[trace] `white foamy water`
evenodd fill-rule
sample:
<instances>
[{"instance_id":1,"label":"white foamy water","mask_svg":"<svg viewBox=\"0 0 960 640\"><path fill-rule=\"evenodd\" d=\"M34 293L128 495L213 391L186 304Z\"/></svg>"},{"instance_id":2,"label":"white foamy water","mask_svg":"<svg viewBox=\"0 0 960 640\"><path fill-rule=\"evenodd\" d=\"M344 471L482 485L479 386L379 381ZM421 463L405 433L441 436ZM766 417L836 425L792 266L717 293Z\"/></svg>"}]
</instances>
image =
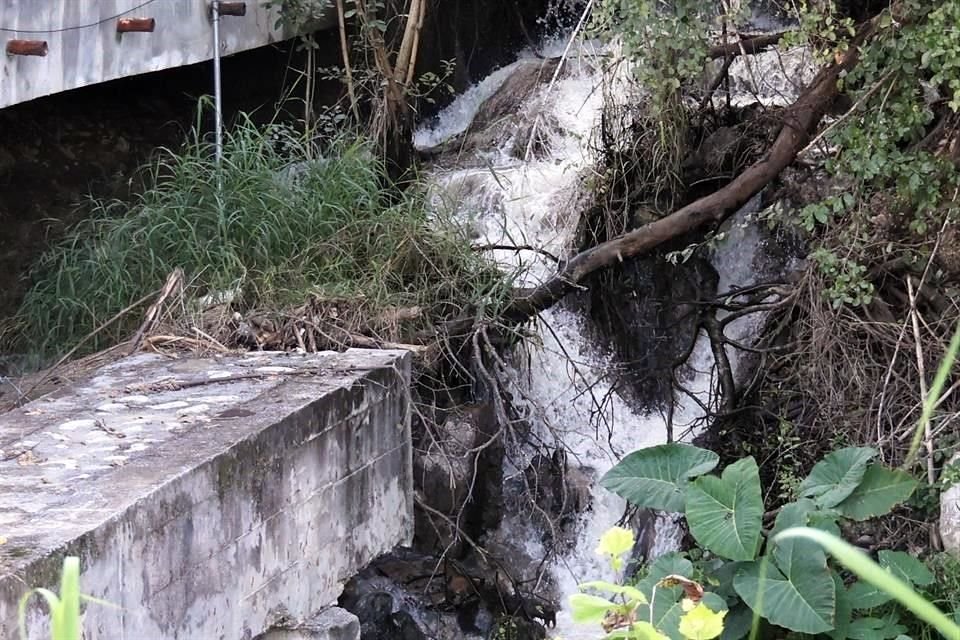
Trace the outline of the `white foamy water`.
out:
<instances>
[{"instance_id":1,"label":"white foamy water","mask_svg":"<svg viewBox=\"0 0 960 640\"><path fill-rule=\"evenodd\" d=\"M561 258L568 255L582 201L583 180L596 161L590 143L599 122L603 101L599 63L590 47L581 47L568 63L572 66L550 89L544 84L531 95L515 96L518 116L529 120L549 117L560 126L545 130L550 143L545 157L520 160L510 154L511 140L432 170L431 175L439 205L455 207L459 219L470 228L478 245L529 245ZM549 445L563 443L571 466L582 466L598 478L626 454L638 448L667 442L666 422L660 414L642 414L612 390L616 362L588 337L581 318L571 311L555 307L542 313L537 326L540 345L526 344L527 353L516 356L516 379L523 387L514 395L531 415L538 436ZM550 571L565 604L568 596L576 592L579 581L610 578L608 566L593 552L601 534L623 516L624 500L594 485L592 508L582 515L571 552L553 561ZM498 71L459 98L431 125L416 133L418 146L431 147L468 129L482 102L494 94L512 73L531 61L527 55ZM500 250L488 252L504 269L517 273L520 283L528 286L543 281L555 271L557 265L537 252ZM530 523L528 514L510 514L495 537L524 543L531 555L543 554L539 536ZM711 350L702 335L688 364L697 372L687 386L704 401L713 383ZM551 636L572 640L593 640L600 636L600 629L574 625L564 610ZM695 400L678 397L673 421L676 435L703 413ZM662 517L654 553L661 553L678 548L678 527L667 517ZM719 249L725 268L749 272L752 257L740 248ZM506 474L520 473L532 452L520 453Z\"/></svg>"},{"instance_id":2,"label":"white foamy water","mask_svg":"<svg viewBox=\"0 0 960 640\"><path fill-rule=\"evenodd\" d=\"M569 450L568 463L591 469L598 479L623 456L636 449L667 442L665 419L658 414L646 415L639 413L611 389L613 363L596 348L585 334L581 319L561 308L542 313L539 335L543 342L542 348L529 348L529 363L524 371L528 394L535 404L531 409L544 431L548 429ZM578 591L577 584L589 579L616 579L607 562L594 552L601 534L622 518L626 504L623 499L595 485L592 490L592 507L581 519L572 551L554 562L552 576L565 603L567 597ZM599 629L573 624L565 610L559 613L554 638L596 640ZM654 556L676 549L679 542L678 529L670 518L662 517L658 523L658 539L653 552ZM673 420L678 433L692 419L701 417L699 406L689 399L679 404ZM708 371L712 361L708 343L701 338L691 359L697 368ZM504 521L505 537L523 530L524 515L514 514ZM691 386L704 397L710 385L709 376L697 376Z\"/></svg>"}]
</instances>

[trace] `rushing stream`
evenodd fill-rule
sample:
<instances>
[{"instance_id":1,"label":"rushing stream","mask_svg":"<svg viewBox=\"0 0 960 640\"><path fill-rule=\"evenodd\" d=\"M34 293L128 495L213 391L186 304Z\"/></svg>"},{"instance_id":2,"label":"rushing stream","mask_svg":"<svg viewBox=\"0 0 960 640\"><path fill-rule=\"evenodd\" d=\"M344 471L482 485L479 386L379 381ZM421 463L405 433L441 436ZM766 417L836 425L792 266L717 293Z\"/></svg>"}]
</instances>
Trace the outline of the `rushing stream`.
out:
<instances>
[{"instance_id":1,"label":"rushing stream","mask_svg":"<svg viewBox=\"0 0 960 640\"><path fill-rule=\"evenodd\" d=\"M522 94L508 96L513 106L510 116L487 127L495 132L481 137L486 146L476 145L459 154L445 154L430 170L439 206L455 206L457 214L474 235L476 245L527 245L561 257L569 254L582 196L583 177L595 164L593 140L605 99L610 99L611 90L601 90L600 55L588 44L574 47L554 83L551 74ZM667 441L666 420L658 413L641 413L610 389L613 357L588 336L583 319L569 309L558 307L542 313L537 323L540 345L527 344L528 353L514 359L519 364L516 377L541 437L564 443L570 464L597 479L629 451ZM593 483L592 507L581 515L572 545L550 566L551 581L564 602L582 580L607 578L608 570L594 551L600 534L619 520L624 513L624 501ZM499 70L469 90L417 134L416 142L421 149L433 148L469 130L483 102L495 95L514 74L527 72L541 63L532 53L525 53L513 64ZM712 261L720 276L720 290L751 284L758 278L757 258L764 240L746 225L740 225L714 250ZM534 251L495 250L489 254L528 286L541 281L556 269L552 260ZM707 338L701 335L687 365L695 372L687 385L693 393L705 399L714 383L713 359ZM495 537L524 542L531 557L542 556L541 535L530 522L529 514L509 513ZM668 517L659 517L653 555L677 548L679 529ZM683 434L685 426L703 415L700 406L687 396L676 398L674 433ZM567 612L560 613L553 637L595 639L599 630L574 626ZM533 155L521 136L536 121L543 152ZM755 320L730 329L737 338L751 332ZM507 476L520 474L526 461L514 459ZM561 53L562 42L555 51L540 52L546 56Z\"/></svg>"}]
</instances>

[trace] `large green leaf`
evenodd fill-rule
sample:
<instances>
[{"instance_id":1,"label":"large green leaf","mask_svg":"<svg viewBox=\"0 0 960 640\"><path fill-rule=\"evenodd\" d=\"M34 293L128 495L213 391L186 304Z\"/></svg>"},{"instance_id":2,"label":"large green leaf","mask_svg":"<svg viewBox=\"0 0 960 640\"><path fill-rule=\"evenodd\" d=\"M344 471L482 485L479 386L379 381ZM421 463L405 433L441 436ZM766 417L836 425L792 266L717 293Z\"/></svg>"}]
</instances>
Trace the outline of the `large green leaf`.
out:
<instances>
[{"instance_id":1,"label":"large green leaf","mask_svg":"<svg viewBox=\"0 0 960 640\"><path fill-rule=\"evenodd\" d=\"M711 586L714 592L728 600L739 599L733 588L733 580L741 563L733 561L727 561L720 559L716 559L715 563L705 567L701 565L703 572L703 581Z\"/></svg>"},{"instance_id":2,"label":"large green leaf","mask_svg":"<svg viewBox=\"0 0 960 640\"><path fill-rule=\"evenodd\" d=\"M849 626L847 633L847 638L854 640L876 640L896 638L907 629L894 621L870 617L854 619Z\"/></svg>"},{"instance_id":3,"label":"large green leaf","mask_svg":"<svg viewBox=\"0 0 960 640\"><path fill-rule=\"evenodd\" d=\"M574 622L585 624L589 623L596 624L602 622L608 612L617 608L616 604L602 597L580 593L570 595L569 602Z\"/></svg>"},{"instance_id":4,"label":"large green leaf","mask_svg":"<svg viewBox=\"0 0 960 640\"><path fill-rule=\"evenodd\" d=\"M809 526L832 534L839 537L842 535L839 525L837 521L841 517L839 513L833 509L817 509L809 513Z\"/></svg>"},{"instance_id":5,"label":"large green leaf","mask_svg":"<svg viewBox=\"0 0 960 640\"><path fill-rule=\"evenodd\" d=\"M698 543L715 554L729 559L747 561L755 558L759 546L763 511L763 506L758 468L753 457L748 457L726 467L720 478L713 476L702 476L687 486L687 507L686 516L691 533Z\"/></svg>"},{"instance_id":6,"label":"large green leaf","mask_svg":"<svg viewBox=\"0 0 960 640\"><path fill-rule=\"evenodd\" d=\"M727 601L715 592L706 591L703 596L702 599L703 604L707 606L711 610L715 612L728 611L729 607Z\"/></svg>"},{"instance_id":7,"label":"large green leaf","mask_svg":"<svg viewBox=\"0 0 960 640\"><path fill-rule=\"evenodd\" d=\"M831 575L834 579L836 603L834 625L834 630L827 634L834 640L846 640L849 627L852 620L853 609L849 595L842 579L836 572Z\"/></svg>"},{"instance_id":8,"label":"large green leaf","mask_svg":"<svg viewBox=\"0 0 960 640\"><path fill-rule=\"evenodd\" d=\"M826 566L822 551L819 558L804 557L798 554L791 554L791 566L789 574L782 573L770 558L766 559L766 576L761 573L764 560L744 564L735 578L734 585L739 595L752 609L757 610L773 624L798 632L812 634L828 632L834 628L836 601L836 595L834 581ZM819 560L823 560L823 565L819 567Z\"/></svg>"},{"instance_id":9,"label":"large green leaf","mask_svg":"<svg viewBox=\"0 0 960 640\"><path fill-rule=\"evenodd\" d=\"M682 587L659 587L654 591L654 586L665 577L671 575L691 576L693 572L693 564L679 553L671 553L660 557L650 565L646 576L636 586L652 604L653 612L651 617L650 605L641 605L637 610L637 620L652 620L655 627L673 640L684 640L679 632L679 622L683 612L680 600L683 593Z\"/></svg>"},{"instance_id":10,"label":"large green leaf","mask_svg":"<svg viewBox=\"0 0 960 640\"><path fill-rule=\"evenodd\" d=\"M650 591L655 584L667 576L674 575L689 576L693 574L693 564L684 554L677 552L671 552L658 557L648 568L645 577L638 583L638 588L648 596L650 595Z\"/></svg>"},{"instance_id":11,"label":"large green leaf","mask_svg":"<svg viewBox=\"0 0 960 640\"><path fill-rule=\"evenodd\" d=\"M804 498L794 502L788 503L782 506L776 519L773 529L769 535L771 538L786 529L795 526L807 526L811 519L812 513L816 510L816 506L812 500Z\"/></svg>"},{"instance_id":12,"label":"large green leaf","mask_svg":"<svg viewBox=\"0 0 960 640\"><path fill-rule=\"evenodd\" d=\"M850 495L860 483L870 462L878 454L875 449L867 447L848 447L830 453L815 465L809 475L798 487L798 495L814 499L818 506L827 508L834 507Z\"/></svg>"},{"instance_id":13,"label":"large green leaf","mask_svg":"<svg viewBox=\"0 0 960 640\"><path fill-rule=\"evenodd\" d=\"M682 443L671 443L637 450L628 455L602 477L600 482L603 487L615 493L634 505L642 507L680 513L684 511L685 488L689 480L709 472L718 464L719 456L710 451Z\"/></svg>"},{"instance_id":14,"label":"large green leaf","mask_svg":"<svg viewBox=\"0 0 960 640\"><path fill-rule=\"evenodd\" d=\"M741 603L736 604L727 615L724 621L724 631L719 640L740 640L748 635L752 627L753 613L748 607Z\"/></svg>"},{"instance_id":15,"label":"large green leaf","mask_svg":"<svg viewBox=\"0 0 960 640\"><path fill-rule=\"evenodd\" d=\"M858 581L850 586L847 593L852 609L857 610L864 610L876 608L888 602L893 598L889 594L868 582Z\"/></svg>"},{"instance_id":16,"label":"large green leaf","mask_svg":"<svg viewBox=\"0 0 960 640\"><path fill-rule=\"evenodd\" d=\"M845 517L860 521L886 514L895 506L910 497L917 485L917 481L906 472L888 469L878 464L874 464L868 467L861 482L852 493L835 507L838 512Z\"/></svg>"},{"instance_id":17,"label":"large green leaf","mask_svg":"<svg viewBox=\"0 0 960 640\"><path fill-rule=\"evenodd\" d=\"M779 569L789 577L796 567L804 568L813 567L817 568L826 567L826 555L816 543L808 540L796 540L790 539L774 546L774 558ZM784 505L777 516L770 537L771 539L784 530L794 527L802 527L807 525L811 513L815 508L810 500L803 499L799 501ZM797 555L804 556L811 561L806 564L797 564Z\"/></svg>"},{"instance_id":18,"label":"large green leaf","mask_svg":"<svg viewBox=\"0 0 960 640\"><path fill-rule=\"evenodd\" d=\"M933 583L935 579L933 574L923 562L904 552L884 550L878 553L878 563L898 577L903 580L917 586L927 586Z\"/></svg>"}]
</instances>

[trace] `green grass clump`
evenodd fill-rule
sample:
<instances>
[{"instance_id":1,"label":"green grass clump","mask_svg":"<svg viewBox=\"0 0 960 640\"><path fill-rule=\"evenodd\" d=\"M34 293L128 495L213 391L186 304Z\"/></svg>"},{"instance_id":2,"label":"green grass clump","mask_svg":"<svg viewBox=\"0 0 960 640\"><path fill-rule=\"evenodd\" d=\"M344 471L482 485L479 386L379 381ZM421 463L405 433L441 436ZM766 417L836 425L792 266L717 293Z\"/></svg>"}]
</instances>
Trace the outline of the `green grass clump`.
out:
<instances>
[{"instance_id":1,"label":"green grass clump","mask_svg":"<svg viewBox=\"0 0 960 640\"><path fill-rule=\"evenodd\" d=\"M31 274L33 283L6 334L14 349L51 358L67 351L111 318L144 297L148 299L87 341L83 351L101 349L128 338L140 323L151 293L159 290L173 269L182 268L188 282L186 300L240 289L242 307L279 310L314 296L362 301L374 318L377 308L422 306L424 324L508 291L501 275L478 256L453 224L428 209L424 188L416 186L387 195L384 168L366 142L343 140L321 148L291 128L280 125L259 127L244 119L226 136L222 164L217 167L211 146L196 136L178 152L163 150L150 167L146 190L133 201L95 201L93 214L41 258Z\"/></svg>"},{"instance_id":2,"label":"green grass clump","mask_svg":"<svg viewBox=\"0 0 960 640\"><path fill-rule=\"evenodd\" d=\"M81 624L80 602L83 597L80 593L79 581L80 577L80 565L78 557L66 557L64 561L59 595L47 589L35 588L24 594L19 603L18 620L21 640L27 640L27 606L31 598L35 595L43 598L49 610L49 631L51 640L81 640L82 635Z\"/></svg>"}]
</instances>

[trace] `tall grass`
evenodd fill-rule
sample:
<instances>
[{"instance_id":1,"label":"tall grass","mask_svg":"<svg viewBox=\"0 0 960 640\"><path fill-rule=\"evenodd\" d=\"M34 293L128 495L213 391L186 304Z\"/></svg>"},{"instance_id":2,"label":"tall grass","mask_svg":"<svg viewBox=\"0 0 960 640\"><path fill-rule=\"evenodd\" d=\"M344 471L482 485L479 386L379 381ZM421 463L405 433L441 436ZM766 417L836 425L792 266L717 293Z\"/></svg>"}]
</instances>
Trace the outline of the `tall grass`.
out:
<instances>
[{"instance_id":1,"label":"tall grass","mask_svg":"<svg viewBox=\"0 0 960 640\"><path fill-rule=\"evenodd\" d=\"M81 596L79 584L80 576L80 565L79 558L70 556L64 559L59 595L47 589L35 588L25 594L21 599L19 605L18 618L21 640L27 640L28 635L26 626L27 608L30 599L35 595L43 598L49 611L49 626L50 640L82 640L80 604Z\"/></svg>"},{"instance_id":2,"label":"tall grass","mask_svg":"<svg viewBox=\"0 0 960 640\"><path fill-rule=\"evenodd\" d=\"M148 187L135 201L95 201L93 214L39 261L31 275L33 283L6 334L17 349L51 358L66 351L110 318L162 286L168 273L182 267L189 282L188 293L195 297L240 289L245 307L283 307L313 295L366 301L374 307L421 305L432 319L506 289L498 272L479 258L453 226L429 214L422 188L414 187L388 198L384 188L385 170L364 141L341 140L322 149L291 128L275 125L259 127L244 119L226 136L222 165L217 168L210 145L196 136L179 151L163 150L149 168ZM106 347L129 336L141 319L135 309L88 341L89 350Z\"/></svg>"}]
</instances>

